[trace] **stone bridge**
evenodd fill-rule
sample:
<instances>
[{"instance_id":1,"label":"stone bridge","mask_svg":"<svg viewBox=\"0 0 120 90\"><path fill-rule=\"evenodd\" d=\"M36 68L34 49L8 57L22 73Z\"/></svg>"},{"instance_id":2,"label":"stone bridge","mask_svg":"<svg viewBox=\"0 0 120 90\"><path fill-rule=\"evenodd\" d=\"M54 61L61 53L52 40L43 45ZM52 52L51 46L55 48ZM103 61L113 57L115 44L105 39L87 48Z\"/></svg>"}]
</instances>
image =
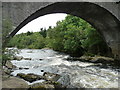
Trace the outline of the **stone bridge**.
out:
<instances>
[{"instance_id":1,"label":"stone bridge","mask_svg":"<svg viewBox=\"0 0 120 90\"><path fill-rule=\"evenodd\" d=\"M90 23L93 27L97 29L102 36L103 38L106 42L108 46L112 49L112 53L114 54L115 58L119 58L120 60L120 3L113 0L112 1L114 2L83 2L85 0L82 0L82 2L6 2L2 2L1 9L2 7L2 19L3 21L9 19L12 24L13 28L6 33L5 34L5 36L3 36L3 41L7 41L7 38L9 38L13 36L24 26L31 21L39 17L47 14L58 13L64 13L69 14L80 17ZM3 28L3 33L6 32L5 30L4 32L4 26ZM3 43L4 45L4 42Z\"/></svg>"}]
</instances>

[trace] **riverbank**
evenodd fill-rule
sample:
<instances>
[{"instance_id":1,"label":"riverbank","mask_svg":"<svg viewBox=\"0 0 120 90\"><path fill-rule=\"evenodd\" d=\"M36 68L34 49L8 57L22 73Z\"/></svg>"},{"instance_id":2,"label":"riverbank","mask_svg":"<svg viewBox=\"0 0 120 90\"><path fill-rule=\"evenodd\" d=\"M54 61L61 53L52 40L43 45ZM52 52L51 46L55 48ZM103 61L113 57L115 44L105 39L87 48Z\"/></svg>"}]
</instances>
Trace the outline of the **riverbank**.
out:
<instances>
[{"instance_id":1,"label":"riverbank","mask_svg":"<svg viewBox=\"0 0 120 90\"><path fill-rule=\"evenodd\" d=\"M75 61L88 62L96 64L98 67L107 68L113 68L117 70L118 71L120 71L120 67L119 60L116 60L113 58L102 56L97 56L97 55L93 57L89 56L73 57L71 57L67 58L68 62L70 60L71 61Z\"/></svg>"}]
</instances>

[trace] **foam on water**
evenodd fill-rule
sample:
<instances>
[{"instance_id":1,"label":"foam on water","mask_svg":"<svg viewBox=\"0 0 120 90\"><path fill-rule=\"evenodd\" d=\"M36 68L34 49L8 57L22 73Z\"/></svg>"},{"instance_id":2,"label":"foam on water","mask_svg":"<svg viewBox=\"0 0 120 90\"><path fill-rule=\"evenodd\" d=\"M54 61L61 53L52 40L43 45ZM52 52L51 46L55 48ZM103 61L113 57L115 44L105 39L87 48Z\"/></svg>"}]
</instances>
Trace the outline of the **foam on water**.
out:
<instances>
[{"instance_id":1,"label":"foam on water","mask_svg":"<svg viewBox=\"0 0 120 90\"><path fill-rule=\"evenodd\" d=\"M106 68L102 68L93 66L91 66L95 64L91 63L90 63L78 61L68 61L64 59L66 59L70 56L68 55L62 54L49 49L45 49L39 50L35 49L31 50L27 49L24 49L20 51L22 52L16 55L21 56L22 56L26 58L32 58L32 60L19 60L21 61L13 60L12 62L17 68L11 74L15 76L19 73L26 73L24 74L33 73L39 75L43 75L43 72L40 71L43 70L46 72L56 73L62 75L66 75L70 77L70 81L69 79L70 84L74 86L80 88L78 87L93 88L117 88L118 86L118 72L113 69ZM23 68L28 68L27 70L25 69L21 69L20 71L21 66ZM35 81L34 83L40 82L42 82L41 80L39 81ZM44 60L39 60L39 59L43 59ZM29 84L33 84L33 83L29 83Z\"/></svg>"}]
</instances>

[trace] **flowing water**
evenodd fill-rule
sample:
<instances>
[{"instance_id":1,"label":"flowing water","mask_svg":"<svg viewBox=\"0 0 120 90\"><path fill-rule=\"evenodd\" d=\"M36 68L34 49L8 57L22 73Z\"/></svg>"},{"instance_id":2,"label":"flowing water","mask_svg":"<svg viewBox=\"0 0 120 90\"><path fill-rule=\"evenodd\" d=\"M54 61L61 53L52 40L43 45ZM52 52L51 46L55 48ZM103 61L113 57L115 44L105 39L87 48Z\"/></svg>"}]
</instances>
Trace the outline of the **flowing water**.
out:
<instances>
[{"instance_id":1,"label":"flowing water","mask_svg":"<svg viewBox=\"0 0 120 90\"><path fill-rule=\"evenodd\" d=\"M77 61L69 61L66 59L70 56L68 55L54 51L50 49L21 49L19 54L16 55L18 56L22 56L25 58L33 58L30 60L13 60L12 63L17 67L11 74L15 76L19 73L26 73L24 74L33 73L39 75L43 75L43 72L40 71L43 70L46 72L49 72L59 74L62 76L58 81L63 84L66 85L73 87L80 88L80 87L85 88L118 88L118 79L119 75L118 73L119 71L117 69L107 68L98 67L97 64L87 62ZM18 69L20 68L29 68L27 69ZM43 82L41 81L35 81L38 82ZM32 84L34 83L30 83L28 84Z\"/></svg>"}]
</instances>

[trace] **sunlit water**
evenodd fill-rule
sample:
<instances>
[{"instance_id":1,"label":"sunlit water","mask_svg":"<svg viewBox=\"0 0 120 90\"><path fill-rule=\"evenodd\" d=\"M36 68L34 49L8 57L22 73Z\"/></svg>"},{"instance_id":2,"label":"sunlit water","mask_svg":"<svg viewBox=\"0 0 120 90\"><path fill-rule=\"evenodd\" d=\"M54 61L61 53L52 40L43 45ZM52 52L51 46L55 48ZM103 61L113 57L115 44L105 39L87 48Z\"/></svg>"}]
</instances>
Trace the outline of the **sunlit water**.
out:
<instances>
[{"instance_id":1,"label":"sunlit water","mask_svg":"<svg viewBox=\"0 0 120 90\"><path fill-rule=\"evenodd\" d=\"M49 72L59 74L62 76L58 81L65 85L66 85L78 88L82 87L83 88L118 88L118 71L114 70L116 69L105 68L101 68L94 65L96 64L92 63L77 61L69 61L65 60L70 56L54 51L50 49L40 49L42 50L34 49L22 49L19 54L16 55L18 56L22 56L25 58L32 58L32 60L23 60L17 61L19 60L13 60L12 63L17 67L11 74L15 76L18 74L16 73L25 73L25 74L29 73L33 73L39 75L43 75L43 72L40 71L43 70L46 72ZM30 68L28 69L19 69L20 67L23 68ZM45 80L40 81L41 82ZM35 83L39 81L34 82ZM31 84L33 83L28 83Z\"/></svg>"}]
</instances>

